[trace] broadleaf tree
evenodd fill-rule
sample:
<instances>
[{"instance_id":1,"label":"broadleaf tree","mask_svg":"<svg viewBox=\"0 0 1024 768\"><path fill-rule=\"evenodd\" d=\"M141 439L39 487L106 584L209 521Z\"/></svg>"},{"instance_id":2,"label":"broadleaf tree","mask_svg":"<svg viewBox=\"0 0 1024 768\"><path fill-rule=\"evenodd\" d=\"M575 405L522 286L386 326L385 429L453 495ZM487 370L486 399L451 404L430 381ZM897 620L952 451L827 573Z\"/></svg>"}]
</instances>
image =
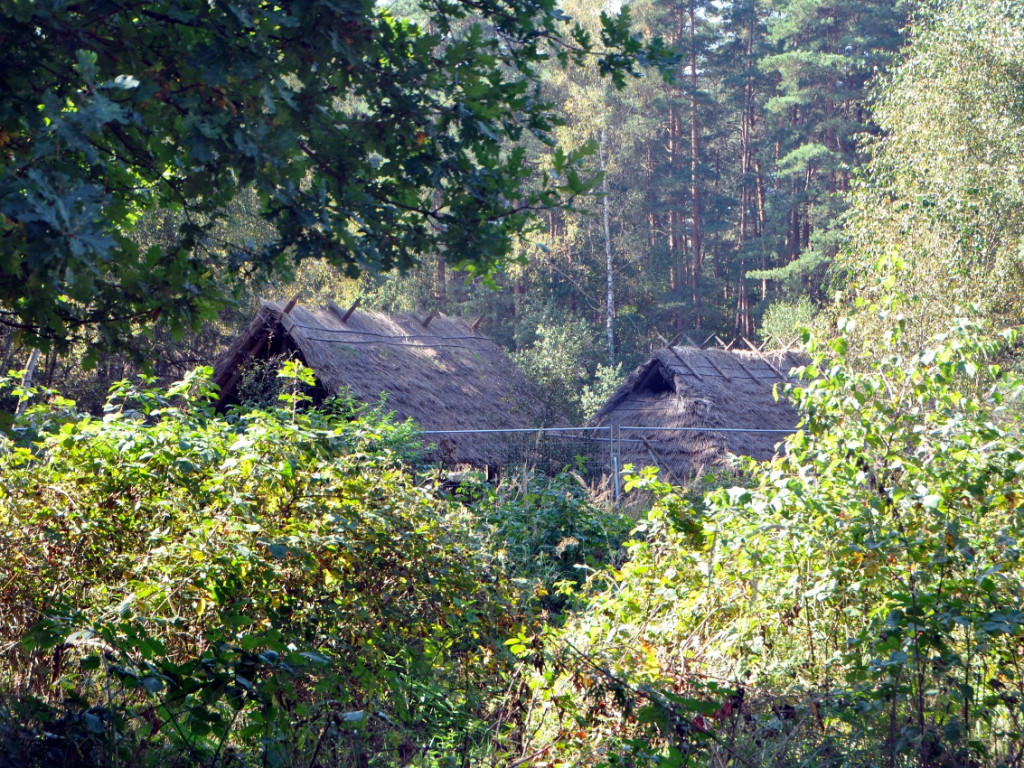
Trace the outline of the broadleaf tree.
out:
<instances>
[{"instance_id":1,"label":"broadleaf tree","mask_svg":"<svg viewBox=\"0 0 1024 768\"><path fill-rule=\"evenodd\" d=\"M578 170L579 154L556 152L551 171L538 180L519 143L532 136L550 144L558 116L538 88L538 67L553 59L581 61L596 57L601 72L620 84L644 59L662 57L658 43L643 45L630 34L628 13L605 15L598 37L573 24L553 0L422 2L414 20L372 0L298 0L284 4L245 0L231 2L103 0L97 3L0 1L0 322L18 328L29 343L62 348L84 339L94 352L123 346L133 333L159 319L177 332L194 327L223 303L225 278L260 270L284 272L306 257L326 257L346 272L409 267L423 254L444 251L454 264L484 273L508 255L511 241L530 227L531 213L562 202L588 187ZM224 238L221 223L242 190L252 190L272 235L257 242ZM155 210L171 212L172 232L158 245L142 247L132 231L142 214Z\"/></svg>"},{"instance_id":2,"label":"broadleaf tree","mask_svg":"<svg viewBox=\"0 0 1024 768\"><path fill-rule=\"evenodd\" d=\"M1019 3L973 0L956 3L937 3L920 14L913 30L914 42L890 77L877 90L875 115L883 134L868 146L871 156L863 182L854 189L846 225L846 243L836 267L847 305L857 306L854 340L866 349L873 349L876 339L903 326L911 347L948 326L957 315L977 312L996 325L1017 325L1024 317L1021 287L1024 283L1024 146L1021 127L1024 122L1024 7Z\"/></svg>"}]
</instances>

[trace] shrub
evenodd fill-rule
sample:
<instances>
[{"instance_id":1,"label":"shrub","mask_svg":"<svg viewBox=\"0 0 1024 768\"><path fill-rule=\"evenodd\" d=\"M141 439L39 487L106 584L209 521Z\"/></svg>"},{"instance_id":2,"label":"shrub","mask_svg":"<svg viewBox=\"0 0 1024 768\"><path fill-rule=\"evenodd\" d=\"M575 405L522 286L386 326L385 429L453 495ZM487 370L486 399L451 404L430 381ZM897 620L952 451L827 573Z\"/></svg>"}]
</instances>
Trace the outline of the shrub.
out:
<instances>
[{"instance_id":1,"label":"shrub","mask_svg":"<svg viewBox=\"0 0 1024 768\"><path fill-rule=\"evenodd\" d=\"M595 346L592 332L583 320L569 320L559 324L543 324L537 327L537 338L531 346L512 355L515 361L532 380L538 384L545 395L545 423L565 417L572 423L578 423L580 416L580 402L579 393L584 381L588 378L587 361L593 357Z\"/></svg>"},{"instance_id":2,"label":"shrub","mask_svg":"<svg viewBox=\"0 0 1024 768\"><path fill-rule=\"evenodd\" d=\"M580 409L584 421L589 420L611 398L623 381L624 377L620 362L613 366L599 364L596 369L593 385L584 385L580 394Z\"/></svg>"},{"instance_id":3,"label":"shrub","mask_svg":"<svg viewBox=\"0 0 1024 768\"><path fill-rule=\"evenodd\" d=\"M613 509L602 507L591 500L590 491L576 472L566 470L552 478L536 474L527 475L524 482L512 482L496 487L484 482L481 477L465 478L459 492L471 505L487 547L503 574L515 581L522 596L540 598L540 604L547 609L561 609L574 588L581 585L592 571L618 561L624 553L622 546L634 522Z\"/></svg>"},{"instance_id":4,"label":"shrub","mask_svg":"<svg viewBox=\"0 0 1024 768\"><path fill-rule=\"evenodd\" d=\"M1024 458L1017 422L1003 410L1022 393L1022 382L984 360L998 348L963 323L930 350L911 357L891 356L858 373L840 358L819 360L802 388L793 391L805 416L801 430L789 439L785 457L753 470L751 487L715 490L699 509L677 491L646 476L635 481L658 498L626 565L596 577L605 590L546 641L547 658L540 657L537 639L522 635L510 647L546 670L537 683L550 758L604 765L817 765L960 766L1017 764L1024 741L1021 704L1024 699L1024 580L1020 563L1024 521L1020 482Z\"/></svg>"},{"instance_id":5,"label":"shrub","mask_svg":"<svg viewBox=\"0 0 1024 768\"><path fill-rule=\"evenodd\" d=\"M800 337L801 330L812 326L817 314L817 309L809 297L802 295L794 300L778 299L769 306L762 317L759 335L773 347L777 348L784 347Z\"/></svg>"},{"instance_id":6,"label":"shrub","mask_svg":"<svg viewBox=\"0 0 1024 768\"><path fill-rule=\"evenodd\" d=\"M427 491L404 466L414 448L412 427L335 402L327 411L301 409L303 370L295 368L279 407L214 414L206 404L210 387L202 372L162 393L123 382L115 386L102 419L37 405L17 425L0 458L0 550L5 554L0 583L0 641L7 651L0 689L0 740L21 755L21 765L71 764L94 765L316 765L317 761L388 764L476 753L506 733L489 727L503 709L492 698L505 691L503 639L520 620L510 588L478 545L471 514Z\"/></svg>"}]
</instances>

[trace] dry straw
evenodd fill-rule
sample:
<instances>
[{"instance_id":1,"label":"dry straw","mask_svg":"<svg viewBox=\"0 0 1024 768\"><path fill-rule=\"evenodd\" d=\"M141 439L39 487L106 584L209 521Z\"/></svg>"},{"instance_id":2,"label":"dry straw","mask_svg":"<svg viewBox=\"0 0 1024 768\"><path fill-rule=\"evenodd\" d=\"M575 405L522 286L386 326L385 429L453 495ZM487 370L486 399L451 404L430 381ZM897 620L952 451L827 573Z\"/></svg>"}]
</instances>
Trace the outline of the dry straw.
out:
<instances>
[{"instance_id":1,"label":"dry straw","mask_svg":"<svg viewBox=\"0 0 1024 768\"><path fill-rule=\"evenodd\" d=\"M679 481L697 472L726 465L728 453L765 460L775 454L777 445L798 422L797 411L784 395L774 398L775 387L789 382L791 369L807 362L792 352L765 352L666 346L636 369L588 423L593 426L618 426L623 437L620 460L638 467L657 464Z\"/></svg>"},{"instance_id":2,"label":"dry straw","mask_svg":"<svg viewBox=\"0 0 1024 768\"><path fill-rule=\"evenodd\" d=\"M321 397L347 387L358 401L373 403L386 391L386 407L401 419L412 418L425 430L517 429L543 426L544 396L507 356L502 348L463 320L438 313L420 316L412 314L389 315L373 311L344 309L331 305L315 311L294 303L264 302L255 320L216 362L214 380L221 388L221 405L232 402L241 370L247 361L292 352L315 372ZM439 458L450 464L501 465L505 448L500 434L450 434L437 439Z\"/></svg>"}]
</instances>

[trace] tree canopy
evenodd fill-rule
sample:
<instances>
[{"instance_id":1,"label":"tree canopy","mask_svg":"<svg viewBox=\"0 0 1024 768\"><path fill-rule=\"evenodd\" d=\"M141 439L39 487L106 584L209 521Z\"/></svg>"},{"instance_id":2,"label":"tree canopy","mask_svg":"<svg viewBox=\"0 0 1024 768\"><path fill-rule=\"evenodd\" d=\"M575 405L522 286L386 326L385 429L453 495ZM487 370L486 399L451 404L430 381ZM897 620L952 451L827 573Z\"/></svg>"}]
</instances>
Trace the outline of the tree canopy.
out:
<instances>
[{"instance_id":1,"label":"tree canopy","mask_svg":"<svg viewBox=\"0 0 1024 768\"><path fill-rule=\"evenodd\" d=\"M198 323L223 301L222 278L249 270L284 269L309 256L326 257L349 273L413 265L421 253L445 251L452 262L481 272L508 255L511 240L529 227L530 212L562 202L587 186L577 173L578 154L557 152L551 171L538 178L518 143L531 135L549 144L557 116L539 91L536 68L546 60L597 57L601 71L619 82L646 56L660 56L658 45L644 47L629 34L628 13L604 17L600 40L569 21L553 0L488 0L423 2L416 23L371 0L298 0L284 4L244 0L238 2L105 0L97 3L0 1L0 319L46 347L84 338L96 349L115 347L141 324L161 318L178 331ZM216 228L243 190L252 190L271 237L245 241ZM146 247L136 233L143 212L170 211L157 244Z\"/></svg>"},{"instance_id":2,"label":"tree canopy","mask_svg":"<svg viewBox=\"0 0 1024 768\"><path fill-rule=\"evenodd\" d=\"M879 87L875 117L884 133L870 144L871 156L863 182L853 191L851 212L845 224L846 249L838 263L848 296L863 305L865 311L857 312L858 337L867 348L883 333L905 320L913 328L912 342L918 347L971 307L998 324L1018 324L1024 310L1021 300L1024 241L1024 176L1022 170L1024 103L1020 83L1024 75L1024 8L1020 3L973 1L937 4L921 13L914 31L914 44L906 50L898 67Z\"/></svg>"}]
</instances>

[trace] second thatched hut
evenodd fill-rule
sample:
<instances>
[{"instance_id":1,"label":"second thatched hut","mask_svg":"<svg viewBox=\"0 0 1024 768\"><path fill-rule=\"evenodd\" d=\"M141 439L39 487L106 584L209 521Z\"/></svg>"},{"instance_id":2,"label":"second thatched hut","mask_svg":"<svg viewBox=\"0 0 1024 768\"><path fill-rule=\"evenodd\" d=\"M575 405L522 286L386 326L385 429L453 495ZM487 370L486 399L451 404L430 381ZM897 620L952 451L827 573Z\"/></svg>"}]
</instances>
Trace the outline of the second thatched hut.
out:
<instances>
[{"instance_id":1,"label":"second thatched hut","mask_svg":"<svg viewBox=\"0 0 1024 768\"><path fill-rule=\"evenodd\" d=\"M775 388L792 380L791 370L807 361L791 352L766 352L720 349L702 349L695 346L669 346L655 352L649 360L637 368L590 421L591 426L618 427L619 462L637 467L657 465L668 479L679 483L703 471L725 466L730 454L765 460L774 456L779 442L797 426L798 413L786 396L775 397Z\"/></svg>"}]
</instances>

